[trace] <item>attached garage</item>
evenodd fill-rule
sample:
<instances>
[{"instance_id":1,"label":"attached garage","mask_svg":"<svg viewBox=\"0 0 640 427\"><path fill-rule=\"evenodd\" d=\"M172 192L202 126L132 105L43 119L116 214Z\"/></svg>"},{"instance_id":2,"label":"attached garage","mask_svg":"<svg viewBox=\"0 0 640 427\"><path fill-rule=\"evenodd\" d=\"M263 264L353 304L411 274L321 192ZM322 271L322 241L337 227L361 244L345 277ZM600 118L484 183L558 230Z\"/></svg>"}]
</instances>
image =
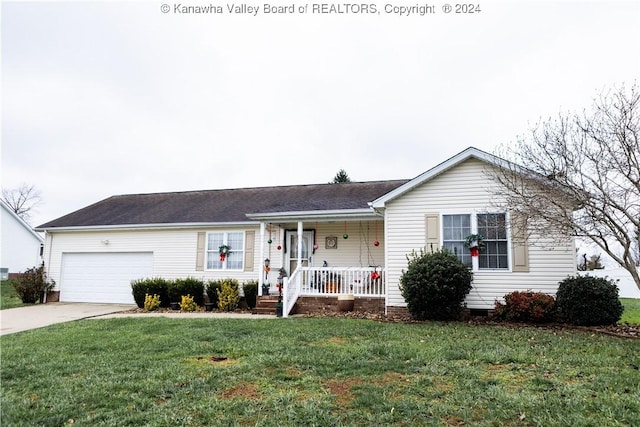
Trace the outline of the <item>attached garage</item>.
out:
<instances>
[{"instance_id":1,"label":"attached garage","mask_svg":"<svg viewBox=\"0 0 640 427\"><path fill-rule=\"evenodd\" d=\"M60 300L64 302L122 303L134 303L130 282L136 279L153 276L153 252L140 252L138 253L63 253L62 258L62 269L59 287L60 291Z\"/></svg>"}]
</instances>

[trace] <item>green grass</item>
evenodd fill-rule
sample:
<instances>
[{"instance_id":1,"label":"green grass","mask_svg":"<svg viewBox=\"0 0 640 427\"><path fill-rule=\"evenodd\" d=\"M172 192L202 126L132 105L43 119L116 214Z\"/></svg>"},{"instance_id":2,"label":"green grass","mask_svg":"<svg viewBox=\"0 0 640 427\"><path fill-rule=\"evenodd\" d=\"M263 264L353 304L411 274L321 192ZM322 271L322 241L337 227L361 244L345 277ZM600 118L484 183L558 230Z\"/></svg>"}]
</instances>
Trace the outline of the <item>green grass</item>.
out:
<instances>
[{"instance_id":1,"label":"green grass","mask_svg":"<svg viewBox=\"0 0 640 427\"><path fill-rule=\"evenodd\" d=\"M11 281L0 281L0 309L6 309L11 308L20 307L24 305L15 290L13 286Z\"/></svg>"},{"instance_id":2,"label":"green grass","mask_svg":"<svg viewBox=\"0 0 640 427\"><path fill-rule=\"evenodd\" d=\"M387 425L410 426L470 425L479 426L619 426L640 425L640 340L624 339L582 331L530 327L474 326L463 323L394 324L352 319L309 319L305 318L258 320L149 318L84 320L1 337L1 393L2 425L29 425L58 426L72 422L79 426L109 425L192 426L294 426Z\"/></svg>"},{"instance_id":3,"label":"green grass","mask_svg":"<svg viewBox=\"0 0 640 427\"><path fill-rule=\"evenodd\" d=\"M620 323L627 323L640 325L640 299L624 298L619 298L624 307L624 311L621 318Z\"/></svg>"}]
</instances>

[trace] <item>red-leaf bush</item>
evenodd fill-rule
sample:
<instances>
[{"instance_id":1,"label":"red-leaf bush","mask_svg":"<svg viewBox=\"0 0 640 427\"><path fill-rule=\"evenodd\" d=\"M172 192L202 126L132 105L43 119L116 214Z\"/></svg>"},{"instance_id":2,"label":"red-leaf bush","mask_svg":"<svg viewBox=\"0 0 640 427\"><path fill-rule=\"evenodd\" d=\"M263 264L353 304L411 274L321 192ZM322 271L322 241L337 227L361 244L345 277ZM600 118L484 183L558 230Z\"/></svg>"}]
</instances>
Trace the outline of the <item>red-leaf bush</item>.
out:
<instances>
[{"instance_id":1,"label":"red-leaf bush","mask_svg":"<svg viewBox=\"0 0 640 427\"><path fill-rule=\"evenodd\" d=\"M541 323L550 322L555 319L555 299L550 295L540 292L534 292L530 291L514 291L504 296L504 304L498 301L495 304L495 315L499 318L510 321Z\"/></svg>"}]
</instances>

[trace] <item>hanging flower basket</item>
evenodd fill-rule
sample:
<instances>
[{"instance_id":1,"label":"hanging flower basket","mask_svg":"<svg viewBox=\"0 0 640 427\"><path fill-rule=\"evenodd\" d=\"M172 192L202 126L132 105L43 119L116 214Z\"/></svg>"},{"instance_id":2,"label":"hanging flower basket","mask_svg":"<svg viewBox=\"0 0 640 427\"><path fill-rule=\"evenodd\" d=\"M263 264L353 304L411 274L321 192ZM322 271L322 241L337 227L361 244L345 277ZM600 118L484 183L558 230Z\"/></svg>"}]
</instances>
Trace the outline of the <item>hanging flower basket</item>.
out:
<instances>
[{"instance_id":1,"label":"hanging flower basket","mask_svg":"<svg viewBox=\"0 0 640 427\"><path fill-rule=\"evenodd\" d=\"M481 249L483 249L485 245L484 242L484 236L480 234L471 234L465 237L464 246L468 248L472 257L477 257L479 254Z\"/></svg>"},{"instance_id":2,"label":"hanging flower basket","mask_svg":"<svg viewBox=\"0 0 640 427\"><path fill-rule=\"evenodd\" d=\"M219 248L220 261L223 263L228 253L230 252L231 248L227 245L221 245Z\"/></svg>"}]
</instances>

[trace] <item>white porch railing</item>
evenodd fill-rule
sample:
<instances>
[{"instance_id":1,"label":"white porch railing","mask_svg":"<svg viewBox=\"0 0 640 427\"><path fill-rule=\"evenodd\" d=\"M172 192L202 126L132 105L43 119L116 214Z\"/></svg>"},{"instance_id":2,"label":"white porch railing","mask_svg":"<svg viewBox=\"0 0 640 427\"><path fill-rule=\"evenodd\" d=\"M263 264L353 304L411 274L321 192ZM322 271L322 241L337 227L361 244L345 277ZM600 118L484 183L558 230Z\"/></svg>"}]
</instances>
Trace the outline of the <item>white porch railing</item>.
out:
<instances>
[{"instance_id":1,"label":"white porch railing","mask_svg":"<svg viewBox=\"0 0 640 427\"><path fill-rule=\"evenodd\" d=\"M385 268L379 267L301 267L295 270L290 278L284 278L283 285L283 317L288 316L299 296L336 296L340 294L352 294L357 297L382 297L386 295L385 282Z\"/></svg>"}]
</instances>

